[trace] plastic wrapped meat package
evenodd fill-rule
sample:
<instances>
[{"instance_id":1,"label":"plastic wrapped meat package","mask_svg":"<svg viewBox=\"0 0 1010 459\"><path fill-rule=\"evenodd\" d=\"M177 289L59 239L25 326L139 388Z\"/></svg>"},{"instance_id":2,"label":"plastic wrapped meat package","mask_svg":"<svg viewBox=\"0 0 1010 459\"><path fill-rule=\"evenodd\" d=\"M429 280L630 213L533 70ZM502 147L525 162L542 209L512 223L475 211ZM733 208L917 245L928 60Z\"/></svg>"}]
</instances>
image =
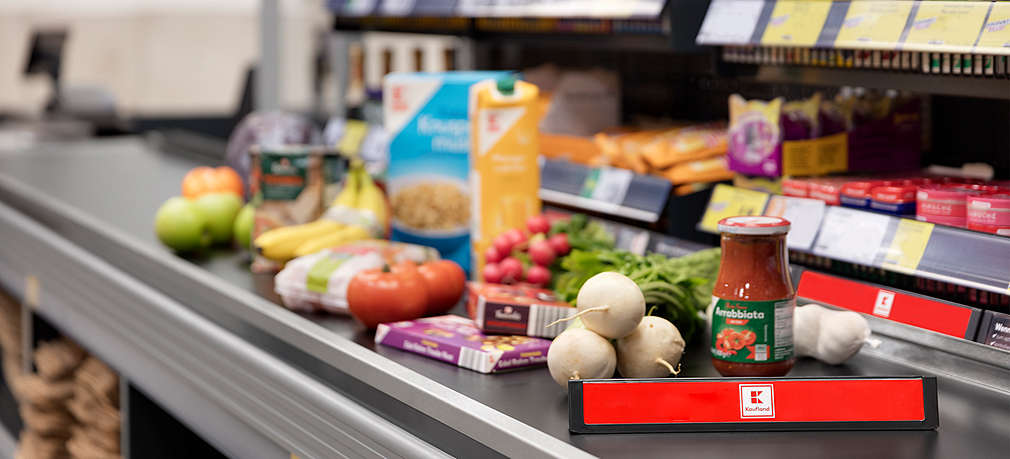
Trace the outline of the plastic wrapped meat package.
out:
<instances>
[{"instance_id":1,"label":"plastic wrapped meat package","mask_svg":"<svg viewBox=\"0 0 1010 459\"><path fill-rule=\"evenodd\" d=\"M344 314L348 312L346 297L348 284L355 275L364 270L377 269L403 261L412 261L421 263L439 258L437 251L431 248L412 244L395 243L379 240L367 240L328 249L291 260L275 277L275 292L280 295L284 306L293 310L308 312L323 311L333 313Z\"/></svg>"}]
</instances>

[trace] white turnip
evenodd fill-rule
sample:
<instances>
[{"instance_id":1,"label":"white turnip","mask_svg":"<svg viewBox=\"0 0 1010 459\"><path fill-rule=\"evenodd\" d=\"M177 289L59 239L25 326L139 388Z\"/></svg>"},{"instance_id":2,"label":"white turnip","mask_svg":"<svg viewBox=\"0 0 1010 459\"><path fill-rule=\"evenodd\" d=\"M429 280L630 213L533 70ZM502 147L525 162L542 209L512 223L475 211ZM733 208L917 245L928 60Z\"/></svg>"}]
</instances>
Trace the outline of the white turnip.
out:
<instances>
[{"instance_id":1,"label":"white turnip","mask_svg":"<svg viewBox=\"0 0 1010 459\"><path fill-rule=\"evenodd\" d=\"M553 379L567 390L569 380L576 379L595 379L612 377L616 366L616 353L609 341L594 332L581 328L571 328L558 335L553 341L548 351L547 360L548 368Z\"/></svg>"},{"instance_id":2,"label":"white turnip","mask_svg":"<svg viewBox=\"0 0 1010 459\"><path fill-rule=\"evenodd\" d=\"M580 316L586 328L608 339L622 338L632 332L645 315L645 302L643 294L635 282L618 272L602 272L588 279L581 288L576 299L578 313L567 320Z\"/></svg>"},{"instance_id":3,"label":"white turnip","mask_svg":"<svg viewBox=\"0 0 1010 459\"><path fill-rule=\"evenodd\" d=\"M647 378L662 377L679 373L677 367L685 347L685 343L678 329L668 320L654 316L645 316L631 334L617 340L618 371L622 376L632 378Z\"/></svg>"}]
</instances>

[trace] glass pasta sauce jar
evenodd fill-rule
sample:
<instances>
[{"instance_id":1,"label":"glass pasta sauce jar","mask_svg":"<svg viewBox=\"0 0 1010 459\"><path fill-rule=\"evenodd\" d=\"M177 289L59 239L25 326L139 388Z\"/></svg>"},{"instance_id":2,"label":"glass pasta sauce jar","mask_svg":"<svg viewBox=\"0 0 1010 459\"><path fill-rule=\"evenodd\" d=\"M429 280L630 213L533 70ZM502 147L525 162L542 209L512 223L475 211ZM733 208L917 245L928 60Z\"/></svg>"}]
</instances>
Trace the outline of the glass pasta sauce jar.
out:
<instances>
[{"instance_id":1,"label":"glass pasta sauce jar","mask_svg":"<svg viewBox=\"0 0 1010 459\"><path fill-rule=\"evenodd\" d=\"M793 314L795 306L795 292L790 278L786 242L786 237L791 223L783 218L767 216L739 216L722 219L718 225L721 236L721 264L713 292L710 351L715 369L724 376L782 376L789 372L795 361L793 343Z\"/></svg>"}]
</instances>

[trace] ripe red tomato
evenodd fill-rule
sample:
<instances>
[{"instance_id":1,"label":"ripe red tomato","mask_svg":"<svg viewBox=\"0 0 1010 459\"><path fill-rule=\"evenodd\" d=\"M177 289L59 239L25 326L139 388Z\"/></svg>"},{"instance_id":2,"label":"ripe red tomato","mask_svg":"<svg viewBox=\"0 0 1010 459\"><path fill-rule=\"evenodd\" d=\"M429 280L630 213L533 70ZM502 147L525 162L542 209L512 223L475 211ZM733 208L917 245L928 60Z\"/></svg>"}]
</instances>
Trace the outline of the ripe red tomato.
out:
<instances>
[{"instance_id":1,"label":"ripe red tomato","mask_svg":"<svg viewBox=\"0 0 1010 459\"><path fill-rule=\"evenodd\" d=\"M363 271L354 276L348 286L347 294L348 308L351 314L367 328L372 329L381 323L392 322L415 319L425 315L428 303L428 295L425 280L413 263L408 262L393 266L389 272L377 269Z\"/></svg>"},{"instance_id":2,"label":"ripe red tomato","mask_svg":"<svg viewBox=\"0 0 1010 459\"><path fill-rule=\"evenodd\" d=\"M449 260L437 260L420 265L417 270L425 280L429 299L427 310L428 315L445 313L454 307L462 296L465 288L466 277L462 268L454 262Z\"/></svg>"}]
</instances>

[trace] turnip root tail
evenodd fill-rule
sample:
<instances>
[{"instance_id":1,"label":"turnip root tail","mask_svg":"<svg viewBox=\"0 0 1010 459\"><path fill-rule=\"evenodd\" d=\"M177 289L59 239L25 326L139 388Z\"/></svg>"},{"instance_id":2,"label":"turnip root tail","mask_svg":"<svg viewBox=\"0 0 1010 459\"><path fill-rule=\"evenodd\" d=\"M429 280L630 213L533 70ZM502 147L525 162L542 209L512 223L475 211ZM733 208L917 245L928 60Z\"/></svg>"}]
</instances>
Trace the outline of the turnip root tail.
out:
<instances>
[{"instance_id":1,"label":"turnip root tail","mask_svg":"<svg viewBox=\"0 0 1010 459\"><path fill-rule=\"evenodd\" d=\"M655 362L666 367L669 371L669 372L675 376L679 375L680 371L680 366L679 362L676 369L667 361L661 358L655 358Z\"/></svg>"},{"instance_id":2,"label":"turnip root tail","mask_svg":"<svg viewBox=\"0 0 1010 459\"><path fill-rule=\"evenodd\" d=\"M654 305L650 307L650 308L646 314L646 316L651 316L654 311L656 310L658 306Z\"/></svg>"},{"instance_id":3,"label":"turnip root tail","mask_svg":"<svg viewBox=\"0 0 1010 459\"><path fill-rule=\"evenodd\" d=\"M582 379L578 371L574 371L572 374L571 380L575 380Z\"/></svg>"},{"instance_id":4,"label":"turnip root tail","mask_svg":"<svg viewBox=\"0 0 1010 459\"><path fill-rule=\"evenodd\" d=\"M610 308L608 305L604 305L591 308L588 308L572 316L565 318L559 319L547 325L546 327L552 327L557 324L562 322L566 322L578 318L583 315L590 312L599 311L604 311Z\"/></svg>"}]
</instances>

